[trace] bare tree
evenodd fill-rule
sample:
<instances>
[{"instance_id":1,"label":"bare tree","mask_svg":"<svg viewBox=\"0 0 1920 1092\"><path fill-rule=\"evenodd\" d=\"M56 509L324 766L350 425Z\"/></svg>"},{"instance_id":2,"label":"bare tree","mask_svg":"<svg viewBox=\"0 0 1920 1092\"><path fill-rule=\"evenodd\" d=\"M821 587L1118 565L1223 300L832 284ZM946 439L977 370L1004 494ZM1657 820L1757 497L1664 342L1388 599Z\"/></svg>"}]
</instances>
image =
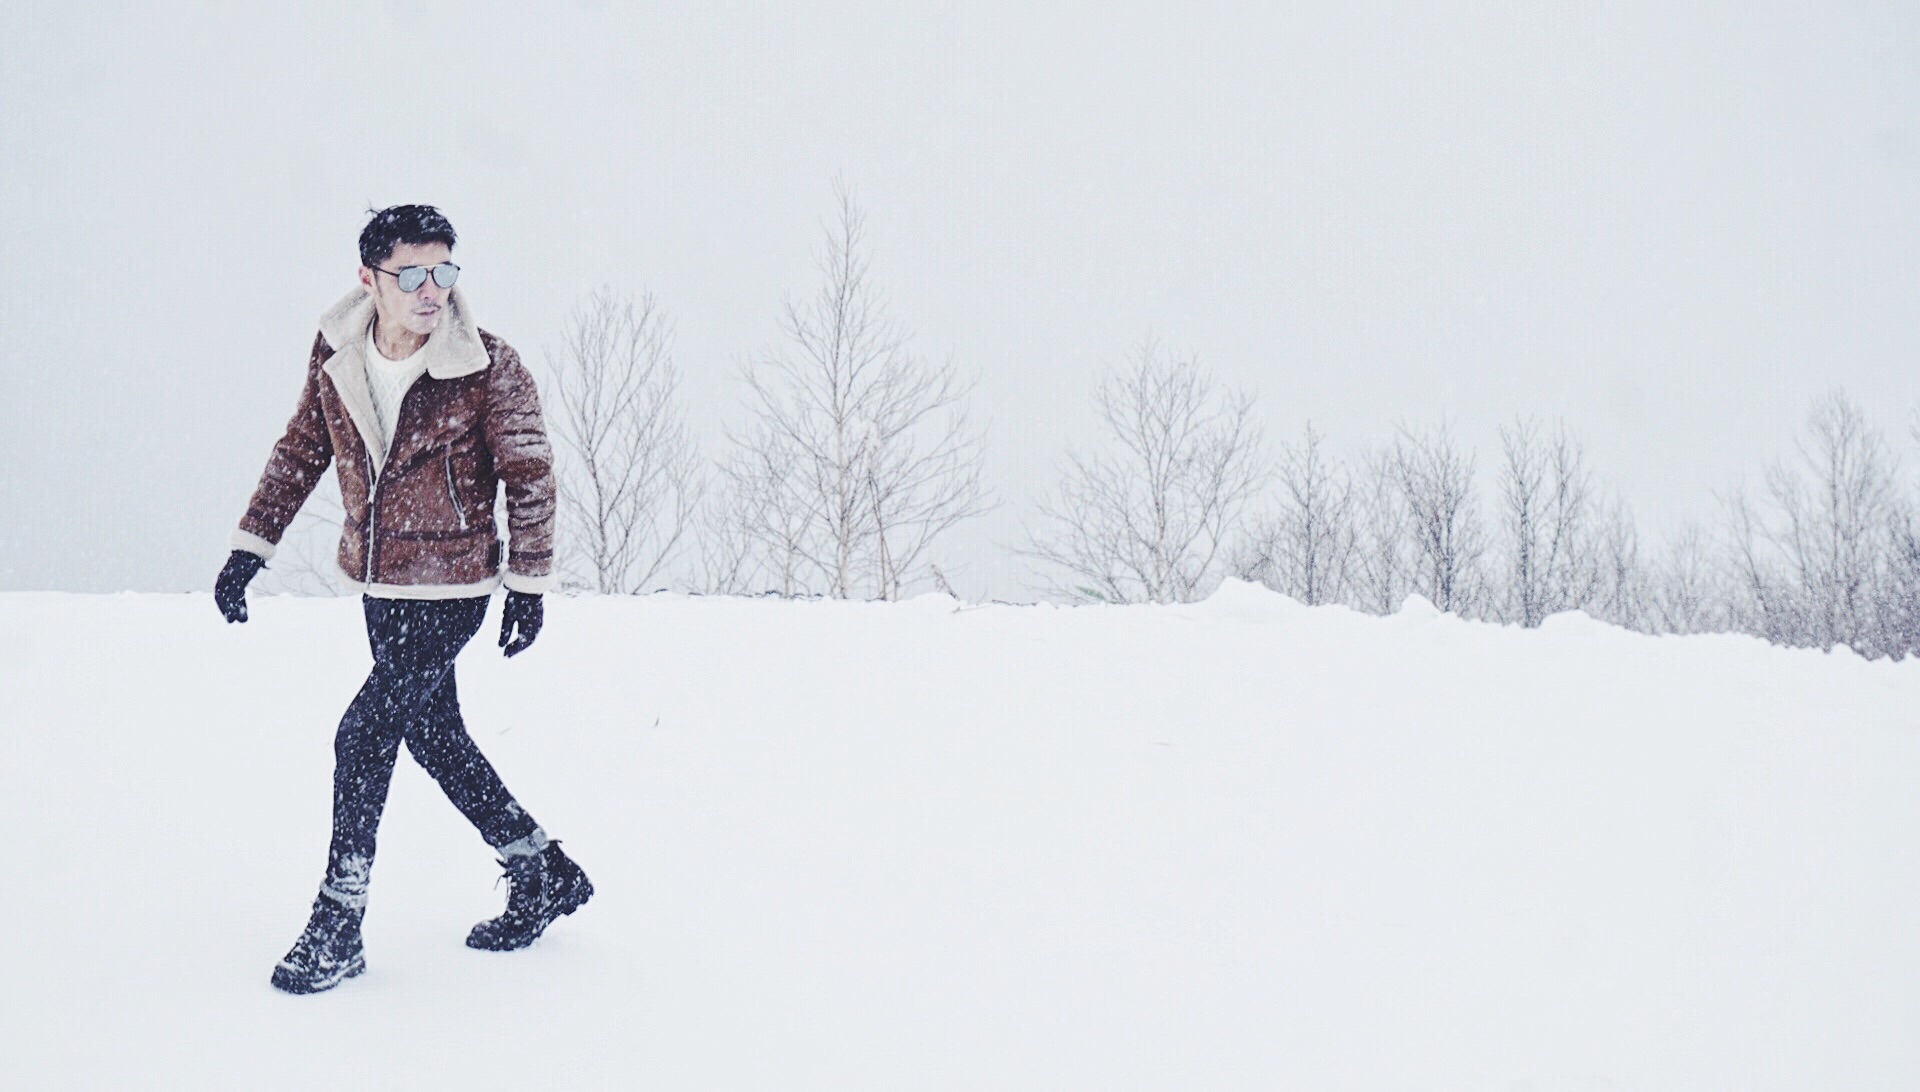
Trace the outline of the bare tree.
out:
<instances>
[{"instance_id":1,"label":"bare tree","mask_svg":"<svg viewBox=\"0 0 1920 1092\"><path fill-rule=\"evenodd\" d=\"M1493 605L1505 620L1533 628L1555 611L1589 607L1602 585L1601 543L1596 536L1590 481L1582 449L1560 426L1547 436L1536 423L1522 420L1500 430L1504 458L1499 479L1502 582Z\"/></svg>"},{"instance_id":2,"label":"bare tree","mask_svg":"<svg viewBox=\"0 0 1920 1092\"><path fill-rule=\"evenodd\" d=\"M1186 602L1200 597L1217 577L1217 562L1246 505L1267 475L1259 457L1260 431L1252 420L1252 398L1246 394L1219 392L1192 359L1169 356L1150 340L1142 344L1129 367L1109 374L1096 389L1095 405L1108 447L1093 454L1069 452L1062 482L1038 507L1046 529L1029 532L1025 553L1055 570L1048 591L1072 598L1112 602Z\"/></svg>"},{"instance_id":3,"label":"bare tree","mask_svg":"<svg viewBox=\"0 0 1920 1092\"><path fill-rule=\"evenodd\" d=\"M721 469L727 485L709 508L700 533L703 590L719 594L773 593L786 598L807 594L807 559L817 553L810 540L817 532L817 518L811 494L790 487L794 477L793 448L763 432L737 447L734 455Z\"/></svg>"},{"instance_id":4,"label":"bare tree","mask_svg":"<svg viewBox=\"0 0 1920 1092\"><path fill-rule=\"evenodd\" d=\"M1786 581L1771 553L1764 521L1742 483L1722 498L1729 583L1728 616L1735 630L1763 637L1773 643L1792 644L1799 643L1800 627L1795 604L1788 595Z\"/></svg>"},{"instance_id":5,"label":"bare tree","mask_svg":"<svg viewBox=\"0 0 1920 1092\"><path fill-rule=\"evenodd\" d=\"M1645 631L1649 628L1654 596L1652 578L1641 556L1638 531L1631 514L1624 504L1616 500L1599 509L1593 570L1596 582L1590 594L1569 601L1598 619L1629 629Z\"/></svg>"},{"instance_id":6,"label":"bare tree","mask_svg":"<svg viewBox=\"0 0 1920 1092\"><path fill-rule=\"evenodd\" d=\"M1916 496L1912 481L1901 483L1897 475L1896 494L1890 517L1890 553L1886 586L1881 605L1881 628L1885 635L1886 651L1896 659L1920 653L1920 496ZM1920 410L1909 416L1909 436L1920 443Z\"/></svg>"},{"instance_id":7,"label":"bare tree","mask_svg":"<svg viewBox=\"0 0 1920 1092\"><path fill-rule=\"evenodd\" d=\"M1884 563L1890 556L1895 466L1877 431L1868 426L1858 408L1836 391L1817 403L1808 422L1808 434L1799 445L1801 473L1777 466L1768 475L1768 488L1784 518L1777 535L1801 592L1806 619L1813 627L1811 638L1825 648L1842 641L1866 653L1877 643L1872 628L1873 605L1880 592Z\"/></svg>"},{"instance_id":8,"label":"bare tree","mask_svg":"<svg viewBox=\"0 0 1920 1092\"><path fill-rule=\"evenodd\" d=\"M1310 422L1300 445L1284 445L1279 465L1281 492L1277 511L1256 522L1232 564L1236 576L1261 583L1310 606L1343 601L1354 573L1357 535L1353 511L1353 486L1344 469L1330 462L1323 449L1323 439Z\"/></svg>"},{"instance_id":9,"label":"bare tree","mask_svg":"<svg viewBox=\"0 0 1920 1092\"><path fill-rule=\"evenodd\" d=\"M1355 497L1356 546L1351 558L1351 574L1346 582L1350 604L1357 609L1379 615L1393 614L1413 590L1415 565L1410 514L1402 490L1393 451L1388 449L1369 455Z\"/></svg>"},{"instance_id":10,"label":"bare tree","mask_svg":"<svg viewBox=\"0 0 1920 1092\"><path fill-rule=\"evenodd\" d=\"M671 328L651 295L642 295L636 303L603 288L592 293L571 315L558 352L549 354L557 392L553 429L557 444L562 551L559 564L570 585L607 595L645 591L673 558L687 532L704 489L698 458L675 397L680 377L671 358Z\"/></svg>"},{"instance_id":11,"label":"bare tree","mask_svg":"<svg viewBox=\"0 0 1920 1092\"><path fill-rule=\"evenodd\" d=\"M1645 630L1656 633L1689 634L1731 631L1738 628L1730 610L1732 597L1727 585L1728 567L1713 551L1713 544L1697 523L1684 525L1667 545L1666 553L1649 578L1649 597Z\"/></svg>"},{"instance_id":12,"label":"bare tree","mask_svg":"<svg viewBox=\"0 0 1920 1092\"><path fill-rule=\"evenodd\" d=\"M1405 503L1417 560L1415 588L1442 610L1471 616L1480 607L1483 593L1481 566L1486 539L1478 518L1473 487L1473 458L1460 452L1444 424L1431 433L1417 434L1403 427L1391 450L1392 466Z\"/></svg>"},{"instance_id":13,"label":"bare tree","mask_svg":"<svg viewBox=\"0 0 1920 1092\"><path fill-rule=\"evenodd\" d=\"M1920 653L1920 528L1917 524L1912 501L1903 502L1894 517L1886 588L1881 601L1880 628L1884 635L1884 652L1897 659Z\"/></svg>"},{"instance_id":14,"label":"bare tree","mask_svg":"<svg viewBox=\"0 0 1920 1092\"><path fill-rule=\"evenodd\" d=\"M734 438L734 452L726 468L735 531L754 544L759 569L778 576L784 595L817 589L834 598L895 598L928 570L930 547L941 534L989 507L980 471L982 438L969 423L965 402L968 391L952 361L934 365L914 355L871 284L863 215L845 184L835 184L837 209L820 262L821 287L810 299L785 305L782 323L785 344L743 366L754 423Z\"/></svg>"},{"instance_id":15,"label":"bare tree","mask_svg":"<svg viewBox=\"0 0 1920 1092\"><path fill-rule=\"evenodd\" d=\"M1901 512L1896 488L1897 462L1854 404L1836 390L1818 401L1809 415L1806 434L1797 442L1798 461L1768 468L1764 509L1758 509L1740 489L1727 502L1727 520L1735 567L1744 595L1741 611L1756 631L1777 642L1829 648L1843 642L1869 657L1889 650L1880 627L1889 588Z\"/></svg>"}]
</instances>

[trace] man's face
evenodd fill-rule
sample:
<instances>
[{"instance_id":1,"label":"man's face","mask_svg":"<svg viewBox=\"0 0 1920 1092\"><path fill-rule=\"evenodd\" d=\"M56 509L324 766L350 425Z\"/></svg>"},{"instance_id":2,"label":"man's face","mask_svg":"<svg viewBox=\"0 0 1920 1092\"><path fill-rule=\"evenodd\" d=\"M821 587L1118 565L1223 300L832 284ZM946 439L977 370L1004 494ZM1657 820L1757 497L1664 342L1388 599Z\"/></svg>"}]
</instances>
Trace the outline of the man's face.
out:
<instances>
[{"instance_id":1,"label":"man's face","mask_svg":"<svg viewBox=\"0 0 1920 1092\"><path fill-rule=\"evenodd\" d=\"M444 243L431 242L423 244L397 243L390 256L380 265L386 272L377 272L364 266L359 269L359 279L374 300L379 321L383 328L391 329L397 326L422 337L430 335L438 325L450 290L440 288L429 275L420 288L411 293L400 291L395 275L407 266L430 267L450 260L451 250Z\"/></svg>"}]
</instances>

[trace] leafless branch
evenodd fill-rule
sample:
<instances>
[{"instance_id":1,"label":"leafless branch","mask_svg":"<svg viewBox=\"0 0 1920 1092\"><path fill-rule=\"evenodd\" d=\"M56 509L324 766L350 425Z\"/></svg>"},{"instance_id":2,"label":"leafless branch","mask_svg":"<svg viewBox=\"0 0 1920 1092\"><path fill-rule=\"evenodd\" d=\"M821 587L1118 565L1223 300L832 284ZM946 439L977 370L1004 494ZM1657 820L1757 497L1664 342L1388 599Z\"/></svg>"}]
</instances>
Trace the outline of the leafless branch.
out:
<instances>
[{"instance_id":1,"label":"leafless branch","mask_svg":"<svg viewBox=\"0 0 1920 1092\"><path fill-rule=\"evenodd\" d=\"M733 436L733 453L724 471L733 496L727 506L732 534L753 544L757 569L776 579L783 595L818 590L836 598L896 598L929 573L930 547L944 532L990 507L980 468L983 439L965 410L970 390L951 359L935 365L913 354L869 280L864 216L847 187L836 185L837 213L820 260L821 286L813 297L784 305L781 346L750 361L741 371L753 416L751 428Z\"/></svg>"},{"instance_id":2,"label":"leafless branch","mask_svg":"<svg viewBox=\"0 0 1920 1092\"><path fill-rule=\"evenodd\" d=\"M1107 447L1095 453L1069 452L1066 470L1055 494L1038 505L1046 529L1030 533L1024 553L1052 569L1048 592L1073 598L1120 602L1183 602L1199 598L1217 578L1217 562L1246 505L1269 475L1259 458L1260 431L1252 419L1252 397L1238 392L1219 392L1192 359L1169 356L1150 340L1142 344L1129 367L1110 374L1096 390L1095 403Z\"/></svg>"},{"instance_id":3,"label":"leafless branch","mask_svg":"<svg viewBox=\"0 0 1920 1092\"><path fill-rule=\"evenodd\" d=\"M572 314L558 352L549 354L557 392L553 429L558 445L562 570L569 585L602 593L630 593L647 590L677 553L706 488L691 438L675 401L679 378L671 357L671 329L651 295L628 301L603 288L589 296Z\"/></svg>"}]
</instances>

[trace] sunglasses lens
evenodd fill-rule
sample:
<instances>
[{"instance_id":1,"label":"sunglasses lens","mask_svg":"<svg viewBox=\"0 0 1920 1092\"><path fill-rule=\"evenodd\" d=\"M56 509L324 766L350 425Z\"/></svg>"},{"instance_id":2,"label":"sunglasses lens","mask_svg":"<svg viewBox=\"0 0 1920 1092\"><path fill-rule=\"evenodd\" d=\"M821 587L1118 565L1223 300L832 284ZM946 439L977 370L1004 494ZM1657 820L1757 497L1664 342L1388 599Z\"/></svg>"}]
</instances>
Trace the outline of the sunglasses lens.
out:
<instances>
[{"instance_id":1,"label":"sunglasses lens","mask_svg":"<svg viewBox=\"0 0 1920 1092\"><path fill-rule=\"evenodd\" d=\"M424 267L411 266L401 269L396 277L397 286L403 292L411 293L419 289L424 283L427 276L427 271Z\"/></svg>"},{"instance_id":2,"label":"sunglasses lens","mask_svg":"<svg viewBox=\"0 0 1920 1092\"><path fill-rule=\"evenodd\" d=\"M451 288L456 282L459 272L459 267L451 262L447 262L433 266L432 273L435 284L441 288Z\"/></svg>"}]
</instances>

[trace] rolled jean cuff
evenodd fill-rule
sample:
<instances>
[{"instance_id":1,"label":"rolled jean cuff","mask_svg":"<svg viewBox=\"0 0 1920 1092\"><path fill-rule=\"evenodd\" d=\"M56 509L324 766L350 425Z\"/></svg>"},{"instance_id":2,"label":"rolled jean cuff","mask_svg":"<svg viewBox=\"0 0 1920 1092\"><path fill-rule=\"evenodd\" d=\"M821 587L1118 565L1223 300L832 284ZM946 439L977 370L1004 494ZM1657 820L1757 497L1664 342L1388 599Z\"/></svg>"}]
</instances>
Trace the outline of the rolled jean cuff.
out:
<instances>
[{"instance_id":1,"label":"rolled jean cuff","mask_svg":"<svg viewBox=\"0 0 1920 1092\"><path fill-rule=\"evenodd\" d=\"M320 894L350 910L365 910L368 900L366 891L352 891L328 884L323 883L319 889Z\"/></svg>"},{"instance_id":2,"label":"rolled jean cuff","mask_svg":"<svg viewBox=\"0 0 1920 1092\"><path fill-rule=\"evenodd\" d=\"M537 827L523 838L495 847L502 857L527 856L538 856L549 845L549 840L543 829Z\"/></svg>"}]
</instances>

